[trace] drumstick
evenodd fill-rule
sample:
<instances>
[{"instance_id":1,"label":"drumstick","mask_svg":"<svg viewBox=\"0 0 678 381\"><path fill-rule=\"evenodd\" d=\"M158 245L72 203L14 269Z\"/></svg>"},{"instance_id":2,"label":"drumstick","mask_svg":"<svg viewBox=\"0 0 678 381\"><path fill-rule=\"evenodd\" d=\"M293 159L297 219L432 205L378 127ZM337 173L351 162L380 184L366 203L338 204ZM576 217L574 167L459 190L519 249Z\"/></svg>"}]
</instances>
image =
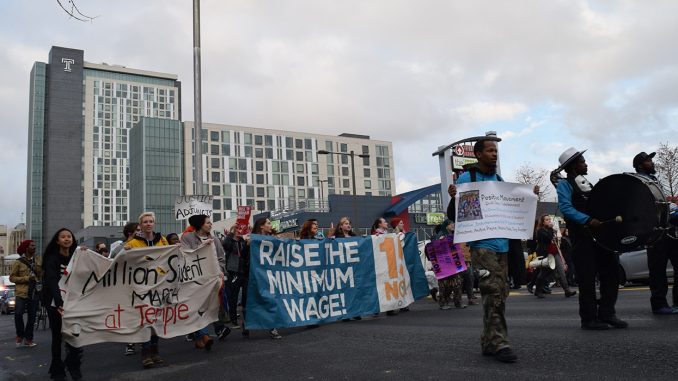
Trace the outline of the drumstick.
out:
<instances>
[{"instance_id":1,"label":"drumstick","mask_svg":"<svg viewBox=\"0 0 678 381\"><path fill-rule=\"evenodd\" d=\"M610 222L618 223L618 224L623 222L623 220L622 216L617 216L611 219L607 220L601 222L601 226L603 224L612 223Z\"/></svg>"}]
</instances>

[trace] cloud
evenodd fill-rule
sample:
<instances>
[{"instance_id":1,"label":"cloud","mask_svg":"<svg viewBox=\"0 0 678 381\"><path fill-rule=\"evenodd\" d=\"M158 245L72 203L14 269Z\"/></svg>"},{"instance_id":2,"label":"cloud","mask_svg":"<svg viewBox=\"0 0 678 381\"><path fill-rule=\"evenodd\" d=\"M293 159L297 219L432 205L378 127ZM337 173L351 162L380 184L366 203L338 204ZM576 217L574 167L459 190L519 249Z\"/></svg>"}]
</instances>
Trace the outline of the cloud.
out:
<instances>
[{"instance_id":1,"label":"cloud","mask_svg":"<svg viewBox=\"0 0 678 381\"><path fill-rule=\"evenodd\" d=\"M438 160L430 154L440 146L490 130L500 132L502 170L507 174L527 160L545 168L555 168L559 152L570 146L589 148L592 177L629 169L626 159L663 141L674 142L678 112L678 54L672 38L678 34L678 3L668 0L654 1L651 7L641 2L557 1L500 2L485 0L470 2L421 2L409 0L384 1L228 1L206 0L202 2L203 121L336 135L342 132L362 133L394 144L398 190L426 185L439 175ZM0 139L15 160L4 161L0 173L0 190L0 223L14 224L24 206L28 76L33 61L45 61L51 44L84 49L87 60L178 74L182 84L183 119L192 120L192 18L190 2L176 0L145 2L98 0L82 4L83 12L100 15L92 24L72 21L54 4L21 1L3 4L0 40L2 47Z\"/></svg>"}]
</instances>

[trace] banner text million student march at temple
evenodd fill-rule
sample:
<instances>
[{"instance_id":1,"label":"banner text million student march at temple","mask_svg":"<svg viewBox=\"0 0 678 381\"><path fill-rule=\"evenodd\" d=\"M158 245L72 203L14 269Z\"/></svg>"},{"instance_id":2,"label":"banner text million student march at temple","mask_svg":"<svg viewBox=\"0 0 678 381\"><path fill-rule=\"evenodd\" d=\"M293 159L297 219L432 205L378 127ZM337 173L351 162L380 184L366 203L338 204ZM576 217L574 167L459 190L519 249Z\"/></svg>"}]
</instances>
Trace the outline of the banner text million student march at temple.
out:
<instances>
[{"instance_id":1,"label":"banner text million student march at temple","mask_svg":"<svg viewBox=\"0 0 678 381\"><path fill-rule=\"evenodd\" d=\"M537 197L533 192L533 186L529 185L492 181L461 183L457 186L456 205L456 220L454 242L468 242L491 238L532 239L533 233L537 202Z\"/></svg>"},{"instance_id":2,"label":"banner text million student march at temple","mask_svg":"<svg viewBox=\"0 0 678 381\"><path fill-rule=\"evenodd\" d=\"M250 329L264 329L299 326L335 321L340 319L373 314L405 307L417 299L428 295L429 291L418 250L416 236L409 232L402 243L395 234L340 239L308 240L279 239L266 236L251 235L251 264L248 291L246 326Z\"/></svg>"},{"instance_id":3,"label":"banner text million student march at temple","mask_svg":"<svg viewBox=\"0 0 678 381\"><path fill-rule=\"evenodd\" d=\"M76 347L103 342L120 342L124 343L145 342L151 338L151 327L159 337L168 338L192 333L217 320L219 305L220 271L213 245L207 245L192 251L185 251L176 246L150 247L125 251L111 260L91 251L77 250L69 266L68 275L63 277L60 284L64 298L63 334L66 341Z\"/></svg>"}]
</instances>

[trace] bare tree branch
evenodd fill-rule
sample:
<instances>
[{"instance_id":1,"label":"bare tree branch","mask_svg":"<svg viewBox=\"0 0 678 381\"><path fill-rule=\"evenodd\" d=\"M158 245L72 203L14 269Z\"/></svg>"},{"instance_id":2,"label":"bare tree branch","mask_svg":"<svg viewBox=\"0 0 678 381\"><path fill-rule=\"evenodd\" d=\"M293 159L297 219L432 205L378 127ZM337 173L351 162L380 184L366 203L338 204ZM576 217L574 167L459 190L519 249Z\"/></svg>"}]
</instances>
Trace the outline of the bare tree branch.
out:
<instances>
[{"instance_id":1,"label":"bare tree branch","mask_svg":"<svg viewBox=\"0 0 678 381\"><path fill-rule=\"evenodd\" d=\"M657 172L658 177L665 190L669 193L667 196L678 196L678 146L671 146L667 143L660 143L654 162Z\"/></svg>"},{"instance_id":2,"label":"bare tree branch","mask_svg":"<svg viewBox=\"0 0 678 381\"><path fill-rule=\"evenodd\" d=\"M91 22L99 16L89 16L82 13L76 5L74 0L68 0L68 8L62 4L62 0L55 0L58 4L70 17L83 22Z\"/></svg>"},{"instance_id":3,"label":"bare tree branch","mask_svg":"<svg viewBox=\"0 0 678 381\"><path fill-rule=\"evenodd\" d=\"M549 171L541 168L535 168L529 163L525 163L516 170L515 175L516 182L523 184L536 185L540 187L540 193L538 196L538 201L543 201L552 193L551 185L548 180L549 178Z\"/></svg>"}]
</instances>

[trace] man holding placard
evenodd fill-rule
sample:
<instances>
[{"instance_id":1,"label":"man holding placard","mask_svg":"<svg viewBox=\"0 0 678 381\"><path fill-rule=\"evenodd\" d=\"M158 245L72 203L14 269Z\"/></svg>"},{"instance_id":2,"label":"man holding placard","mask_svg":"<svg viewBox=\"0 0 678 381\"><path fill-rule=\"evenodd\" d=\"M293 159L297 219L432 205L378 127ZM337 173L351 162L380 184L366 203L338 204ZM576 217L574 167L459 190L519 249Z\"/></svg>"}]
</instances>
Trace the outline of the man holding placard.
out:
<instances>
[{"instance_id":1,"label":"man holding placard","mask_svg":"<svg viewBox=\"0 0 678 381\"><path fill-rule=\"evenodd\" d=\"M511 363L517 361L517 356L511 349L509 345L505 315L505 302L509 292L507 281L508 271L508 264L507 255L509 248L508 238L501 238L481 239L469 242L472 262L480 274L479 284L483 308L483 321L484 327L481 336L482 355L494 356L498 361ZM478 161L476 165L471 167L458 178L457 184L488 181L499 182L504 180L496 173L498 157L497 143L490 139L481 139L474 144L474 154ZM481 195L479 191L464 192L455 208L448 208L448 218L456 222L458 216L460 221L479 221L491 217L485 214L481 208ZM456 202L457 190L456 185L450 185L448 191L452 199L451 203ZM540 188L536 185L533 191L538 194Z\"/></svg>"}]
</instances>

